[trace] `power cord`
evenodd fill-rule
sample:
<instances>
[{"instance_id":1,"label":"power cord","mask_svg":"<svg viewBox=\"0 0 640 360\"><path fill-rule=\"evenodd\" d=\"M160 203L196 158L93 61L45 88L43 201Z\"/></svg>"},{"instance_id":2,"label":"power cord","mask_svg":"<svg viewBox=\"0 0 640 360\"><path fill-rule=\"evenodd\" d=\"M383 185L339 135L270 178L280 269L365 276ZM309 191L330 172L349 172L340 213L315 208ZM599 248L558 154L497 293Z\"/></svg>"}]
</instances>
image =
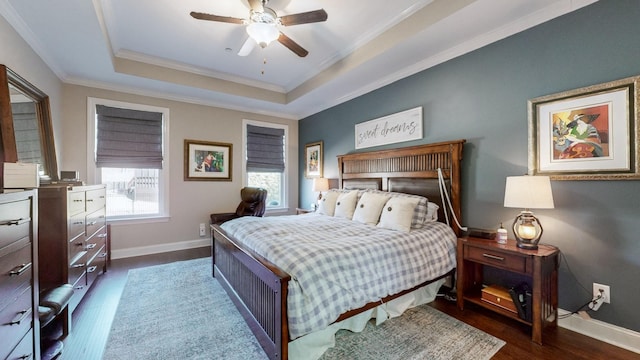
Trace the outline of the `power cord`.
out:
<instances>
[{"instance_id":1,"label":"power cord","mask_svg":"<svg viewBox=\"0 0 640 360\"><path fill-rule=\"evenodd\" d=\"M600 293L595 297L572 312L559 316L558 315L558 319L562 319L567 318L575 314L578 314L583 308L588 307L589 308L585 311L592 311L594 306L596 306L601 299L603 299L603 290L600 290Z\"/></svg>"}]
</instances>

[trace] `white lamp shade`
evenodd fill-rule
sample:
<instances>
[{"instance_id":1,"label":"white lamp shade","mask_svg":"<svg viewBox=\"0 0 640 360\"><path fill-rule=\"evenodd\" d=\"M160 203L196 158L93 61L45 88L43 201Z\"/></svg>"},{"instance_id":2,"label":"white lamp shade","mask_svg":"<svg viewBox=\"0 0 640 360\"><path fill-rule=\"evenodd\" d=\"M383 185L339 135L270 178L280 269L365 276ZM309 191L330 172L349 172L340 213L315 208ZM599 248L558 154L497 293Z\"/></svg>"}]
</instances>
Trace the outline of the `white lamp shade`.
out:
<instances>
[{"instance_id":1,"label":"white lamp shade","mask_svg":"<svg viewBox=\"0 0 640 360\"><path fill-rule=\"evenodd\" d=\"M316 192L320 192L329 190L329 179L327 178L314 178L313 183L313 191Z\"/></svg>"},{"instance_id":2,"label":"white lamp shade","mask_svg":"<svg viewBox=\"0 0 640 360\"><path fill-rule=\"evenodd\" d=\"M532 209L550 209L554 208L554 204L549 176L511 176L506 178L505 194L504 199L504 207Z\"/></svg>"},{"instance_id":3,"label":"white lamp shade","mask_svg":"<svg viewBox=\"0 0 640 360\"><path fill-rule=\"evenodd\" d=\"M265 23L255 22L250 24L246 26L246 31L249 35L252 38L263 48L264 48L279 37L279 32L275 25L271 23Z\"/></svg>"}]
</instances>

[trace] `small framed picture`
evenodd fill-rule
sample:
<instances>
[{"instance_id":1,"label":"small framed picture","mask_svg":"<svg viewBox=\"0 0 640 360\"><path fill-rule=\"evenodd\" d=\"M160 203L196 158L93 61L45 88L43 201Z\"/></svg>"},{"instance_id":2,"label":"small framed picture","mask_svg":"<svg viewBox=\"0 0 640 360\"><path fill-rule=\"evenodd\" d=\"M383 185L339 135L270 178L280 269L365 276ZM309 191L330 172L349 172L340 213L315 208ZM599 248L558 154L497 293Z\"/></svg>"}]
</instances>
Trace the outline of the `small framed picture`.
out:
<instances>
[{"instance_id":1,"label":"small framed picture","mask_svg":"<svg viewBox=\"0 0 640 360\"><path fill-rule=\"evenodd\" d=\"M323 176L323 142L319 141L305 145L305 178L319 178Z\"/></svg>"},{"instance_id":2,"label":"small framed picture","mask_svg":"<svg viewBox=\"0 0 640 360\"><path fill-rule=\"evenodd\" d=\"M232 181L232 144L228 143L223 143L192 140L184 140L184 181Z\"/></svg>"}]
</instances>

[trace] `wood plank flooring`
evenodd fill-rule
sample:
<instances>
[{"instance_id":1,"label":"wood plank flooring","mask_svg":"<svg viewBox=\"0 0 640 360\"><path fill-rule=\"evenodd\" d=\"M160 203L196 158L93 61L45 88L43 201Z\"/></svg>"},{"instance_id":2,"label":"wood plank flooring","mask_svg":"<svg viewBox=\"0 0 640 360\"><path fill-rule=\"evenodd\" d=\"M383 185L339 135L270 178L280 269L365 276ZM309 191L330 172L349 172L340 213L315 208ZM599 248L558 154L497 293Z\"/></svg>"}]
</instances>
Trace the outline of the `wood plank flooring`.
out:
<instances>
[{"instance_id":1,"label":"wood plank flooring","mask_svg":"<svg viewBox=\"0 0 640 360\"><path fill-rule=\"evenodd\" d=\"M459 311L454 303L440 298L431 304L436 309L508 342L493 358L494 360L527 359L609 359L625 360L640 359L640 354L630 352L562 328L546 329L543 338L544 346L537 345L530 340L530 331L527 326L476 306L471 305L465 306L465 311ZM72 360L100 360L106 343L113 318L130 269L178 261L210 256L210 248L194 249L132 258L113 260L107 274L102 275L73 314L73 324L72 333L64 340L65 346L61 359ZM60 331L54 328L44 332L54 335Z\"/></svg>"}]
</instances>

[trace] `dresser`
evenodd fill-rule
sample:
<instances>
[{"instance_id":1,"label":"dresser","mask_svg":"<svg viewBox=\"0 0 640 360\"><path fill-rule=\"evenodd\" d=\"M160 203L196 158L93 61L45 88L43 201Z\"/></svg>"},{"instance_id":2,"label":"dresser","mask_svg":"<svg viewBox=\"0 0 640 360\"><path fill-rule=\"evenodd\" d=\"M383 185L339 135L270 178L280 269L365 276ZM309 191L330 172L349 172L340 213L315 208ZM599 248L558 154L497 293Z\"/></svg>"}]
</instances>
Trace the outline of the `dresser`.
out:
<instances>
[{"instance_id":1,"label":"dresser","mask_svg":"<svg viewBox=\"0 0 640 360\"><path fill-rule=\"evenodd\" d=\"M106 190L104 185L79 186L59 185L47 185L39 189L39 270L38 275L41 289L45 290L65 284L73 284L74 292L67 308L62 314L64 331L71 332L71 315L98 276L106 271L106 259L108 255L107 244L106 207L105 208Z\"/></svg>"},{"instance_id":2,"label":"dresser","mask_svg":"<svg viewBox=\"0 0 640 360\"><path fill-rule=\"evenodd\" d=\"M37 276L38 271L37 242L38 238L37 233L38 206L36 190L0 194L0 350L0 359L39 359L39 323L37 315L38 294L39 292Z\"/></svg>"}]
</instances>

